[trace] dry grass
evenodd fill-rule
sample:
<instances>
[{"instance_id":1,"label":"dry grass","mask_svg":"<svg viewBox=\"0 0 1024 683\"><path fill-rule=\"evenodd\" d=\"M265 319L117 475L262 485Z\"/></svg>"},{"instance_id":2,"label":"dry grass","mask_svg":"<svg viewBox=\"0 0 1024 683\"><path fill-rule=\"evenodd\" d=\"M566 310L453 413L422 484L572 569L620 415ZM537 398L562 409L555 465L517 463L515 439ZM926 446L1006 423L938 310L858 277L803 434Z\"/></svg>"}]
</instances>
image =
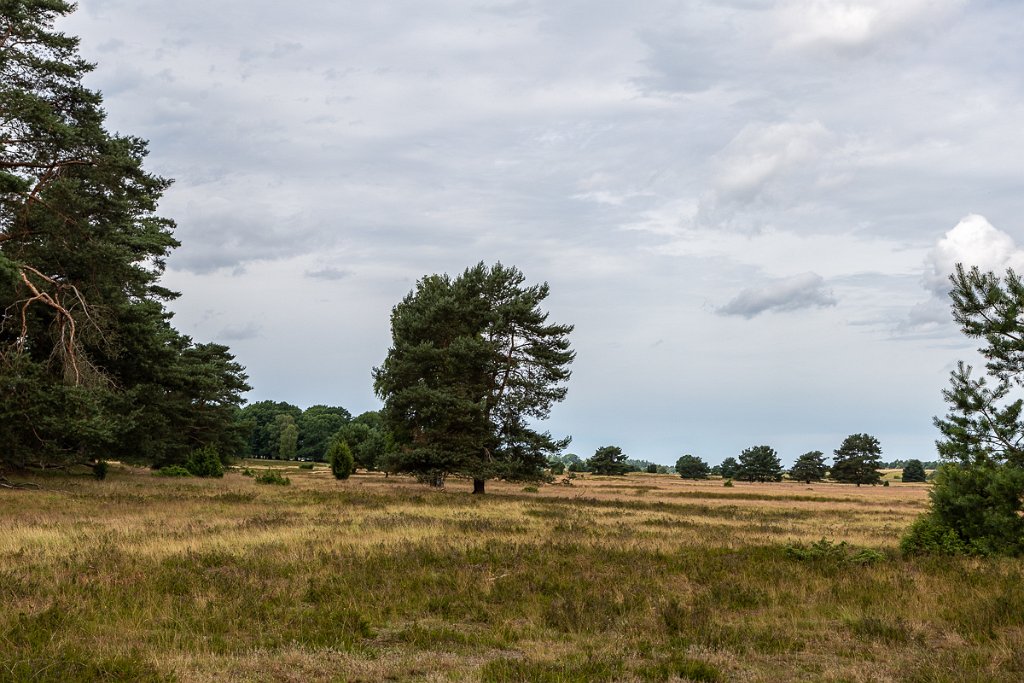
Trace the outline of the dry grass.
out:
<instances>
[{"instance_id":1,"label":"dry grass","mask_svg":"<svg viewBox=\"0 0 1024 683\"><path fill-rule=\"evenodd\" d=\"M290 467L288 487L261 486L233 471L222 480L162 479L141 470L114 468L107 482L65 476L37 480L43 489L0 492L0 680L270 680L659 681L663 680L814 681L1018 681L1024 677L1024 599L1021 562L899 558L898 538L927 503L927 485L894 483L887 488L822 485L685 482L671 475L587 476L530 492L521 484L488 482L488 495L474 498L467 482L450 482L445 492L428 489L407 479L368 474L337 483L323 466L311 471ZM822 538L852 544L811 546Z\"/></svg>"}]
</instances>

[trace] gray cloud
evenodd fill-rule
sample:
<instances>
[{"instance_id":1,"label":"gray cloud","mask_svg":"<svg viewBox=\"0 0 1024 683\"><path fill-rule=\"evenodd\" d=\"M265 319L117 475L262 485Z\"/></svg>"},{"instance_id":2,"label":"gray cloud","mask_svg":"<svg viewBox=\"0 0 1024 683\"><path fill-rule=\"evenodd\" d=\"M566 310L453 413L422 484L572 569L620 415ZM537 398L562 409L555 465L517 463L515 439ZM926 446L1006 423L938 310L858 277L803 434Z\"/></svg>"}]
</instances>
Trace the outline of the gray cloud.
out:
<instances>
[{"instance_id":1,"label":"gray cloud","mask_svg":"<svg viewBox=\"0 0 1024 683\"><path fill-rule=\"evenodd\" d=\"M368 373L388 347L388 312L422 274L457 271L480 260L515 263L533 280L551 282L552 319L576 324L577 357L569 402L558 409L552 431L574 434L579 453L615 441L632 454L672 462L683 447L716 460L757 442L805 450L835 448L806 433L806 424L834 425L836 415L856 414L865 426L878 422L887 454L926 457L934 439L929 417L942 411L934 371L952 358L928 336L941 327L937 293L949 263L936 248L949 226L974 211L1021 245L1019 214L1024 108L1024 58L1018 44L1024 4L1012 2L755 0L657 0L629 6L607 0L398 3L329 2L92 0L59 28L82 37L83 56L99 62L88 83L104 92L110 127L151 140L147 168L176 180L159 211L177 221L182 247L169 259L168 284L184 293L174 304L179 326L198 339L216 337L223 326L238 332L272 308L280 323L234 345L253 379L255 399L341 403L357 411L376 407ZM752 403L727 412L758 415L778 385L768 368L814 367L803 396L790 397L797 423L777 415L741 434L721 413L720 402L734 405L733 378L741 375ZM759 349L730 344L740 324L758 331ZM758 312L822 307L815 316L758 316ZM692 416L686 444L679 444L678 415ZM665 375L687 376L685 389L666 386ZM840 383L847 405L826 405ZM877 388L902 378L880 401ZM700 372L679 359L704 358ZM709 315L706 302L721 302L720 315ZM280 354L301 344L310 354ZM901 319L901 344L891 341Z\"/></svg>"},{"instance_id":2,"label":"gray cloud","mask_svg":"<svg viewBox=\"0 0 1024 683\"><path fill-rule=\"evenodd\" d=\"M216 336L218 340L225 341L240 341L253 339L261 336L262 330L262 326L256 323L251 322L243 325L230 325L222 328Z\"/></svg>"},{"instance_id":3,"label":"gray cloud","mask_svg":"<svg viewBox=\"0 0 1024 683\"><path fill-rule=\"evenodd\" d=\"M738 295L716 311L721 315L752 318L766 312L786 312L804 309L835 306L837 302L830 290L825 290L823 277L814 273L805 273L771 281L759 286L742 290Z\"/></svg>"},{"instance_id":4,"label":"gray cloud","mask_svg":"<svg viewBox=\"0 0 1024 683\"><path fill-rule=\"evenodd\" d=\"M305 271L305 276L309 278L328 280L330 281L343 279L351 276L352 272L348 270L331 267L326 267L315 270L309 270Z\"/></svg>"}]
</instances>

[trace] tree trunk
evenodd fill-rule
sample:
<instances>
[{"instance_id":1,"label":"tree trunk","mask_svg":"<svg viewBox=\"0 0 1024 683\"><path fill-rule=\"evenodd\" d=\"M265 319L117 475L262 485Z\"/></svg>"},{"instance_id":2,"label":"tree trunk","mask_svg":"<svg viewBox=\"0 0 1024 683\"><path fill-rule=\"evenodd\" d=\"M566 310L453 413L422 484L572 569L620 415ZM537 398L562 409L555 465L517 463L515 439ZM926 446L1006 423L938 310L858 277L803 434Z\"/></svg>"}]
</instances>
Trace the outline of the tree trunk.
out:
<instances>
[{"instance_id":1,"label":"tree trunk","mask_svg":"<svg viewBox=\"0 0 1024 683\"><path fill-rule=\"evenodd\" d=\"M485 494L485 480L483 479L474 478L473 483L473 494Z\"/></svg>"}]
</instances>

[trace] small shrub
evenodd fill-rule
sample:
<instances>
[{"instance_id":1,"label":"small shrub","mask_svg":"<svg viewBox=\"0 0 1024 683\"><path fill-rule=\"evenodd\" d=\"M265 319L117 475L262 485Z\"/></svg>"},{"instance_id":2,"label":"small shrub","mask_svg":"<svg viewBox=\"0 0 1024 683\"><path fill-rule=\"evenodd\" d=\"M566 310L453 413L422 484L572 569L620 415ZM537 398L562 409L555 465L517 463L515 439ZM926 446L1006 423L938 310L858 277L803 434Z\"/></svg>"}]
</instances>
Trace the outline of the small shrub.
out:
<instances>
[{"instance_id":1,"label":"small shrub","mask_svg":"<svg viewBox=\"0 0 1024 683\"><path fill-rule=\"evenodd\" d=\"M154 474L157 476L168 477L188 477L192 476L192 473L184 467L177 465L171 465L157 470Z\"/></svg>"},{"instance_id":2,"label":"small shrub","mask_svg":"<svg viewBox=\"0 0 1024 683\"><path fill-rule=\"evenodd\" d=\"M730 478L724 481L723 484L724 487L734 487L733 480Z\"/></svg>"},{"instance_id":3,"label":"small shrub","mask_svg":"<svg viewBox=\"0 0 1024 683\"><path fill-rule=\"evenodd\" d=\"M185 467L192 475L199 477L213 477L218 478L223 477L224 473L223 464L216 448L209 446L205 446L192 452L186 462Z\"/></svg>"},{"instance_id":4,"label":"small shrub","mask_svg":"<svg viewBox=\"0 0 1024 683\"><path fill-rule=\"evenodd\" d=\"M241 472L242 475L248 477L253 477L256 475L255 474L250 468L246 467Z\"/></svg>"},{"instance_id":5,"label":"small shrub","mask_svg":"<svg viewBox=\"0 0 1024 683\"><path fill-rule=\"evenodd\" d=\"M801 544L793 545L786 547L786 556L801 561L813 561L837 564L871 565L884 560L885 556L875 550L864 548L858 549L843 541L837 544L824 538L807 546Z\"/></svg>"},{"instance_id":6,"label":"small shrub","mask_svg":"<svg viewBox=\"0 0 1024 683\"><path fill-rule=\"evenodd\" d=\"M889 487L890 485L890 484L889 480L884 480L882 484L883 487Z\"/></svg>"},{"instance_id":7,"label":"small shrub","mask_svg":"<svg viewBox=\"0 0 1024 683\"><path fill-rule=\"evenodd\" d=\"M255 476L255 481L257 484L280 485L285 486L290 485L291 482L289 478L281 475L279 471L275 470L267 470L261 473L260 473Z\"/></svg>"},{"instance_id":8,"label":"small shrub","mask_svg":"<svg viewBox=\"0 0 1024 683\"><path fill-rule=\"evenodd\" d=\"M108 473L108 463L104 461L100 460L92 467L92 474L95 479L101 481L105 479Z\"/></svg>"},{"instance_id":9,"label":"small shrub","mask_svg":"<svg viewBox=\"0 0 1024 683\"><path fill-rule=\"evenodd\" d=\"M332 474L336 479L343 480L348 479L350 475L354 472L355 466L354 458L350 448L345 440L334 440L329 447L326 455L331 467Z\"/></svg>"},{"instance_id":10,"label":"small shrub","mask_svg":"<svg viewBox=\"0 0 1024 683\"><path fill-rule=\"evenodd\" d=\"M313 470L314 468L314 464L312 463L302 463L299 465L299 469L304 470Z\"/></svg>"},{"instance_id":11,"label":"small shrub","mask_svg":"<svg viewBox=\"0 0 1024 683\"><path fill-rule=\"evenodd\" d=\"M539 491L538 487L533 485L528 485L523 488L522 491L526 493L538 493Z\"/></svg>"}]
</instances>

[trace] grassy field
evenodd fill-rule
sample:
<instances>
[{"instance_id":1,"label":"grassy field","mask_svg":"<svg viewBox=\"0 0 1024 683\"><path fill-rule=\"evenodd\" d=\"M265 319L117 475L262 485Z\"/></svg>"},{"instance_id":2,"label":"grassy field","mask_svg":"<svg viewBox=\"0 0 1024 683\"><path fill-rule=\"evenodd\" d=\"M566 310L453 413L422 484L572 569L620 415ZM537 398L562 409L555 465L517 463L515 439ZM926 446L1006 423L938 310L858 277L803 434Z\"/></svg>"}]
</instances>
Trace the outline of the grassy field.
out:
<instances>
[{"instance_id":1,"label":"grassy field","mask_svg":"<svg viewBox=\"0 0 1024 683\"><path fill-rule=\"evenodd\" d=\"M114 467L103 483L78 475L36 479L40 490L0 491L0 680L361 681L1024 681L1024 563L898 556L898 538L927 503L927 484L859 488L839 485L691 483L666 474L586 478L538 488L490 482L487 496L471 496L469 483L454 481L442 492L403 479L367 473L337 483L322 465L313 470L285 469L291 486L261 485L233 470L221 480L164 479L143 470Z\"/></svg>"}]
</instances>

